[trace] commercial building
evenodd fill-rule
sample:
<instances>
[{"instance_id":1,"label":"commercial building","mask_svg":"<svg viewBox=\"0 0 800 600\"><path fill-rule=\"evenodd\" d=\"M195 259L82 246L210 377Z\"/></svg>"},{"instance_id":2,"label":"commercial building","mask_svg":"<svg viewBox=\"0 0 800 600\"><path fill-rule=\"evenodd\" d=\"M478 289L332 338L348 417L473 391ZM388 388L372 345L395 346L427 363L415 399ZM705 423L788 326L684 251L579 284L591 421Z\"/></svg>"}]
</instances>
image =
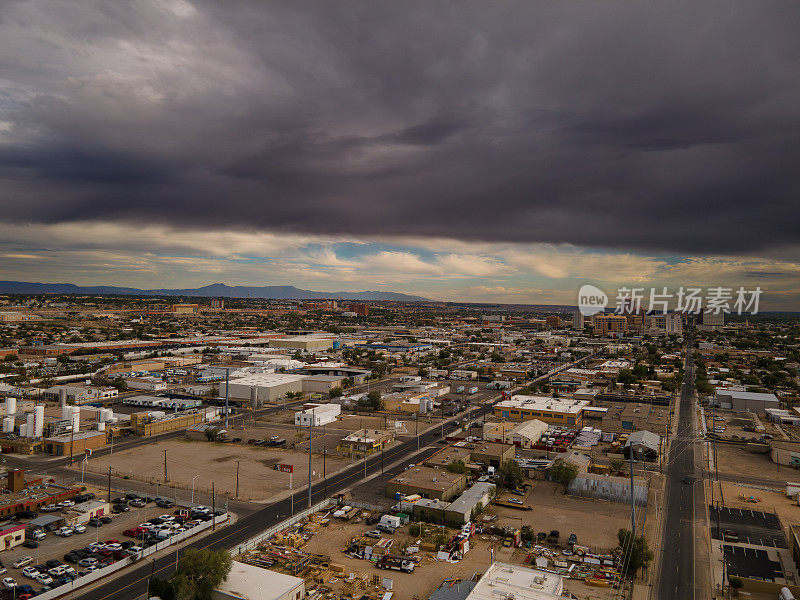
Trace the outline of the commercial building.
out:
<instances>
[{"instance_id":1,"label":"commercial building","mask_svg":"<svg viewBox=\"0 0 800 600\"><path fill-rule=\"evenodd\" d=\"M599 427L604 431L616 433L627 433L640 430L647 430L665 434L669 423L670 412L668 407L664 406L630 402L631 403L608 403L605 407L606 411L600 411L598 407L589 407L584 415L585 419L589 419L591 414L598 413L597 416L603 420Z\"/></svg>"},{"instance_id":2,"label":"commercial building","mask_svg":"<svg viewBox=\"0 0 800 600\"><path fill-rule=\"evenodd\" d=\"M741 391L726 389L717 389L715 402L719 406L731 409L736 412L748 412L765 413L766 408L780 408L780 401L774 394L768 393L760 393Z\"/></svg>"},{"instance_id":3,"label":"commercial building","mask_svg":"<svg viewBox=\"0 0 800 600\"><path fill-rule=\"evenodd\" d=\"M234 561L226 580L212 592L212 600L302 600L305 596L305 583L303 579L256 566Z\"/></svg>"},{"instance_id":4,"label":"commercial building","mask_svg":"<svg viewBox=\"0 0 800 600\"><path fill-rule=\"evenodd\" d=\"M371 370L351 367L342 363L334 362L320 362L322 363L308 364L302 367L302 373L310 375L324 375L339 376L351 379L354 384L359 384L364 382L367 376L371 374Z\"/></svg>"},{"instance_id":5,"label":"commercial building","mask_svg":"<svg viewBox=\"0 0 800 600\"><path fill-rule=\"evenodd\" d=\"M644 460L657 460L660 448L660 436L654 433L647 431L636 431L631 433L622 452L626 458L630 458L630 452L633 451L633 455L635 459Z\"/></svg>"},{"instance_id":6,"label":"commercial building","mask_svg":"<svg viewBox=\"0 0 800 600\"><path fill-rule=\"evenodd\" d=\"M471 452L471 458L472 462L488 466L499 467L508 460L513 460L516 454L514 446L506 444L493 442L481 442Z\"/></svg>"},{"instance_id":7,"label":"commercial building","mask_svg":"<svg viewBox=\"0 0 800 600\"><path fill-rule=\"evenodd\" d=\"M510 599L519 600L559 600L563 591L563 581L561 576L557 574L512 564L494 562L487 570L467 597L467 600L506 600Z\"/></svg>"},{"instance_id":8,"label":"commercial building","mask_svg":"<svg viewBox=\"0 0 800 600\"><path fill-rule=\"evenodd\" d=\"M175 314L183 315L190 314L195 314L199 308L198 304L179 303L177 304L173 304L170 308L171 312Z\"/></svg>"},{"instance_id":9,"label":"commercial building","mask_svg":"<svg viewBox=\"0 0 800 600\"><path fill-rule=\"evenodd\" d=\"M18 524L8 523L0 529L0 551L11 549L22 544L25 540L25 534L26 526L23 524Z\"/></svg>"},{"instance_id":10,"label":"commercial building","mask_svg":"<svg viewBox=\"0 0 800 600\"><path fill-rule=\"evenodd\" d=\"M289 337L270 340L270 347L277 348L283 348L302 351L310 353L325 351L333 348L335 339L331 337L326 337L310 335L303 335L299 336Z\"/></svg>"},{"instance_id":11,"label":"commercial building","mask_svg":"<svg viewBox=\"0 0 800 600\"><path fill-rule=\"evenodd\" d=\"M451 473L446 470L429 468L423 466L413 468L403 472L387 482L386 487L386 493L389 498L397 498L399 493L402 496L417 494L423 498L448 502L466 489L468 482L468 476L458 473Z\"/></svg>"},{"instance_id":12,"label":"commercial building","mask_svg":"<svg viewBox=\"0 0 800 600\"><path fill-rule=\"evenodd\" d=\"M486 424L484 427L484 432L483 436L485 440L493 442L499 442L526 449L531 448L538 442L548 429L548 424L538 419L534 419L517 424L511 423L506 423Z\"/></svg>"},{"instance_id":13,"label":"commercial building","mask_svg":"<svg viewBox=\"0 0 800 600\"><path fill-rule=\"evenodd\" d=\"M702 325L705 327L724 327L724 313L722 312L705 311L702 316Z\"/></svg>"},{"instance_id":14,"label":"commercial building","mask_svg":"<svg viewBox=\"0 0 800 600\"><path fill-rule=\"evenodd\" d=\"M683 334L683 321L682 316L678 313L665 313L645 316L645 324L646 332L650 333Z\"/></svg>"},{"instance_id":15,"label":"commercial building","mask_svg":"<svg viewBox=\"0 0 800 600\"><path fill-rule=\"evenodd\" d=\"M128 378L124 380L128 388L153 392L166 390L166 382L160 378L149 376L142 377Z\"/></svg>"},{"instance_id":16,"label":"commercial building","mask_svg":"<svg viewBox=\"0 0 800 600\"><path fill-rule=\"evenodd\" d=\"M91 518L109 515L111 507L110 504L102 500L91 500L89 501L77 504L70 508L66 514L66 518L68 522L83 524L89 521Z\"/></svg>"},{"instance_id":17,"label":"commercial building","mask_svg":"<svg viewBox=\"0 0 800 600\"><path fill-rule=\"evenodd\" d=\"M341 413L341 406L338 404L329 403L327 404L308 404L304 406L304 409L295 413L295 425L304 427L308 427L313 423L314 426L321 426L329 423L336 422L337 418Z\"/></svg>"},{"instance_id":18,"label":"commercial building","mask_svg":"<svg viewBox=\"0 0 800 600\"><path fill-rule=\"evenodd\" d=\"M288 374L272 373L258 373L230 380L230 398L234 400L243 400L252 401L254 396L258 402L274 402L279 398L284 397L287 392L302 392L305 376ZM226 394L226 385L224 381L219 384L219 397L224 398Z\"/></svg>"},{"instance_id":19,"label":"commercial building","mask_svg":"<svg viewBox=\"0 0 800 600\"><path fill-rule=\"evenodd\" d=\"M106 431L79 431L79 432L63 434L46 438L43 442L43 449L46 453L57 456L76 456L85 454L87 450L95 450L104 447L107 443L107 438Z\"/></svg>"},{"instance_id":20,"label":"commercial building","mask_svg":"<svg viewBox=\"0 0 800 600\"><path fill-rule=\"evenodd\" d=\"M770 454L773 462L779 465L794 467L800 467L800 442L784 441L775 440L770 442Z\"/></svg>"},{"instance_id":21,"label":"commercial building","mask_svg":"<svg viewBox=\"0 0 800 600\"><path fill-rule=\"evenodd\" d=\"M348 457L358 456L362 456L380 451L393 440L392 434L387 431L363 428L348 435L340 441L337 450Z\"/></svg>"},{"instance_id":22,"label":"commercial building","mask_svg":"<svg viewBox=\"0 0 800 600\"><path fill-rule=\"evenodd\" d=\"M320 393L327 394L332 388L342 388L344 381L346 378L342 376L332 375L311 375L305 377L302 382L302 387L304 392L313 393Z\"/></svg>"},{"instance_id":23,"label":"commercial building","mask_svg":"<svg viewBox=\"0 0 800 600\"><path fill-rule=\"evenodd\" d=\"M577 310L572 313L572 323L571 325L572 329L578 330L582 331L585 326L585 321L584 314Z\"/></svg>"},{"instance_id":24,"label":"commercial building","mask_svg":"<svg viewBox=\"0 0 800 600\"><path fill-rule=\"evenodd\" d=\"M628 319L623 315L617 315L611 314L609 315L601 314L593 316L594 332L600 335L616 335L624 333L628 331Z\"/></svg>"},{"instance_id":25,"label":"commercial building","mask_svg":"<svg viewBox=\"0 0 800 600\"><path fill-rule=\"evenodd\" d=\"M499 418L515 421L522 421L536 419L552 424L575 428L583 427L582 410L589 405L588 401L582 400L564 399L539 396L514 395L511 399L498 402L494 408L494 415Z\"/></svg>"}]
</instances>

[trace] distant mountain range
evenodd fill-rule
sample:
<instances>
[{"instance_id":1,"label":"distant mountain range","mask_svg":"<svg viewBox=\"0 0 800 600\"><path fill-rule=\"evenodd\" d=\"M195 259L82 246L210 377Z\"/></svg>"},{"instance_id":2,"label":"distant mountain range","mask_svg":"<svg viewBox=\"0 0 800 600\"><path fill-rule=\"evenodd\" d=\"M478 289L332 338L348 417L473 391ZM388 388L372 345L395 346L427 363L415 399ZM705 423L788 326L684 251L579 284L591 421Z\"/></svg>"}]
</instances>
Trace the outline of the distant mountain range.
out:
<instances>
[{"instance_id":1,"label":"distant mountain range","mask_svg":"<svg viewBox=\"0 0 800 600\"><path fill-rule=\"evenodd\" d=\"M401 301L406 302L429 301L423 297L394 292L372 291L346 292L323 292L299 289L293 286L229 286L220 282L198 288L184 289L151 289L147 290L134 288L109 286L79 286L72 284L55 284L13 281L0 281L0 294L61 294L86 295L173 296L241 298L274 299L333 299L375 301Z\"/></svg>"}]
</instances>

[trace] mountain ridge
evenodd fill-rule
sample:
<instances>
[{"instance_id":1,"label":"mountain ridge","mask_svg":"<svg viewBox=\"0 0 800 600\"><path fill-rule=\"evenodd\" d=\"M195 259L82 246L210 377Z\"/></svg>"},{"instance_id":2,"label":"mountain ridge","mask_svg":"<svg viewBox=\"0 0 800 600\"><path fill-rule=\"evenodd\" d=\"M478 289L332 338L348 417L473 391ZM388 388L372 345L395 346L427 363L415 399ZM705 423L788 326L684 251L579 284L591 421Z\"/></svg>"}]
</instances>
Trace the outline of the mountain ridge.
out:
<instances>
[{"instance_id":1,"label":"mountain ridge","mask_svg":"<svg viewBox=\"0 0 800 600\"><path fill-rule=\"evenodd\" d=\"M0 294L96 294L142 296L172 296L276 299L298 299L302 300L319 299L331 299L377 301L403 301L407 302L430 301L426 298L397 292L388 292L373 290L350 292L345 291L335 292L324 292L300 289L294 286L232 286L222 283L215 283L195 288L165 288L147 289L113 286L80 286L68 283L51 283L8 281L0 281Z\"/></svg>"}]
</instances>

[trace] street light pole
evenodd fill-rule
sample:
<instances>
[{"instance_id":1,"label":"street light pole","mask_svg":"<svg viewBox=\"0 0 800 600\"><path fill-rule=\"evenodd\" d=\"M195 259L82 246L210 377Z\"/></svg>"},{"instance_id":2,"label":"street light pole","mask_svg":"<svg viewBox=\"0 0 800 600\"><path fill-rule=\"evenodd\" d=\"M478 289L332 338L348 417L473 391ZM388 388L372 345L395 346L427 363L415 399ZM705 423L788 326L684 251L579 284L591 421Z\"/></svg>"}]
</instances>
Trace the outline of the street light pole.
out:
<instances>
[{"instance_id":1,"label":"street light pole","mask_svg":"<svg viewBox=\"0 0 800 600\"><path fill-rule=\"evenodd\" d=\"M194 506L194 495L195 481L198 476L199 478L199 474L195 475L192 479L191 498L191 504L193 508Z\"/></svg>"}]
</instances>

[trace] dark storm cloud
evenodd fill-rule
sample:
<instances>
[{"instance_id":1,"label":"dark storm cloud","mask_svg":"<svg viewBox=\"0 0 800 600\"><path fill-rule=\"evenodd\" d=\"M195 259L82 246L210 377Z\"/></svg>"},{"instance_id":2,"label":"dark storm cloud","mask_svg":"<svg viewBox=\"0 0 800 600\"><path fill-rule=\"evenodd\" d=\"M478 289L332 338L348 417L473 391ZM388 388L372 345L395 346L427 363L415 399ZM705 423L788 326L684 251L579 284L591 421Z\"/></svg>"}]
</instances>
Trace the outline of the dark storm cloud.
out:
<instances>
[{"instance_id":1,"label":"dark storm cloud","mask_svg":"<svg viewBox=\"0 0 800 600\"><path fill-rule=\"evenodd\" d=\"M190 227L262 229L322 233L447 236L471 240L538 241L686 252L741 253L800 242L800 69L800 5L792 2L530 2L525 2L153 3L18 2L5 5L0 18L0 203L7 218L24 222L79 219L155 221Z\"/></svg>"}]
</instances>

